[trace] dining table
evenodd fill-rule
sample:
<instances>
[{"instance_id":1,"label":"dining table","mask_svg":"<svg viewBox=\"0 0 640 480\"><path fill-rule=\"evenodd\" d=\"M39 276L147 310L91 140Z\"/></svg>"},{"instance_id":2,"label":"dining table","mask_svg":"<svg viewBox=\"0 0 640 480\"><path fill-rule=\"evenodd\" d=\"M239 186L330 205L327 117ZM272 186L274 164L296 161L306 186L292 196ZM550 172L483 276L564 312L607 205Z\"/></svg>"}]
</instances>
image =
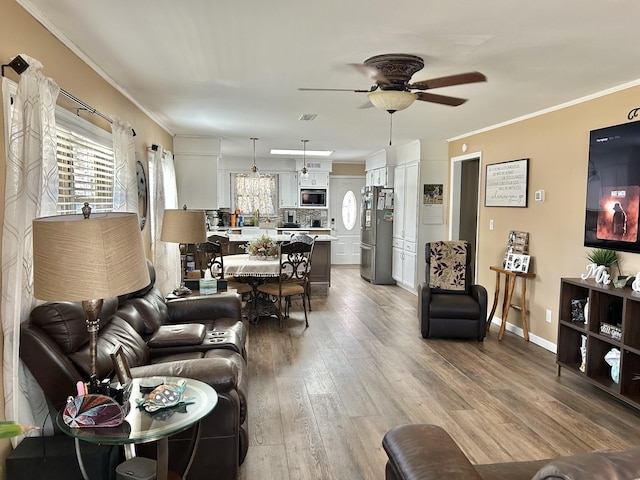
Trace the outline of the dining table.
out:
<instances>
[{"instance_id":1,"label":"dining table","mask_svg":"<svg viewBox=\"0 0 640 480\"><path fill-rule=\"evenodd\" d=\"M224 266L224 274L236 277L243 277L259 279L269 277L278 277L279 273L280 257L267 257L263 259L247 254L238 254L236 255L225 255L223 260Z\"/></svg>"},{"instance_id":2,"label":"dining table","mask_svg":"<svg viewBox=\"0 0 640 480\"><path fill-rule=\"evenodd\" d=\"M274 306L272 302L263 299L258 296L257 287L262 283L271 279L276 279L280 273L280 257L274 257L260 258L247 254L237 254L235 255L225 255L223 259L224 273L227 276L231 275L239 281L245 281L251 285L253 290L251 297L251 302L248 315L251 323L256 324L261 316L269 316L274 314Z\"/></svg>"}]
</instances>

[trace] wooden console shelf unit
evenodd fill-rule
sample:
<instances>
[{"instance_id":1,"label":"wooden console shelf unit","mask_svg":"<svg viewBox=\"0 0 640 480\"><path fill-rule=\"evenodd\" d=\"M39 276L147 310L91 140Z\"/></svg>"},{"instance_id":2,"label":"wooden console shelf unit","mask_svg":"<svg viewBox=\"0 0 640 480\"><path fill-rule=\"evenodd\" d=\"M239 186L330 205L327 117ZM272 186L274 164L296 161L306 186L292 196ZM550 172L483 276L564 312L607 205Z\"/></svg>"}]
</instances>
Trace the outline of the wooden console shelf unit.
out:
<instances>
[{"instance_id":1,"label":"wooden console shelf unit","mask_svg":"<svg viewBox=\"0 0 640 480\"><path fill-rule=\"evenodd\" d=\"M569 370L597 387L635 408L640 410L640 293L633 291L630 287L616 288L612 284L604 285L596 283L593 279L583 280L579 278L562 278L561 283L556 362L558 376L562 367ZM585 323L572 321L571 310L571 299L589 299L588 317ZM613 347L621 351L620 358L618 384L611 379L611 368L604 357ZM611 336L600 333L600 323L605 323L621 327L621 338L615 339ZM586 339L585 372L580 371L582 360L580 349L583 335Z\"/></svg>"}]
</instances>

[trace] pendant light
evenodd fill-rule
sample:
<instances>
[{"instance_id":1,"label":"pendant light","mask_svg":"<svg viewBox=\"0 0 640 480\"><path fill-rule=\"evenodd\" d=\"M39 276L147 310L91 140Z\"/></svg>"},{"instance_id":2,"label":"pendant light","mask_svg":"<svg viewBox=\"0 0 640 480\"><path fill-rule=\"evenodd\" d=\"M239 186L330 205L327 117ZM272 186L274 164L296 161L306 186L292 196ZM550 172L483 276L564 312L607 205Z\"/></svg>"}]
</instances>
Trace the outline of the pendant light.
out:
<instances>
[{"instance_id":1,"label":"pendant light","mask_svg":"<svg viewBox=\"0 0 640 480\"><path fill-rule=\"evenodd\" d=\"M306 143L309 141L305 139L300 141L303 143L303 166L300 173L300 178L301 178L305 179L309 177L308 168L307 170L306 161Z\"/></svg>"},{"instance_id":2,"label":"pendant light","mask_svg":"<svg viewBox=\"0 0 640 480\"><path fill-rule=\"evenodd\" d=\"M251 175L252 177L259 178L260 176L256 162L256 147L255 145L258 138L252 137L249 139L252 140L253 144L253 164L251 168Z\"/></svg>"}]
</instances>

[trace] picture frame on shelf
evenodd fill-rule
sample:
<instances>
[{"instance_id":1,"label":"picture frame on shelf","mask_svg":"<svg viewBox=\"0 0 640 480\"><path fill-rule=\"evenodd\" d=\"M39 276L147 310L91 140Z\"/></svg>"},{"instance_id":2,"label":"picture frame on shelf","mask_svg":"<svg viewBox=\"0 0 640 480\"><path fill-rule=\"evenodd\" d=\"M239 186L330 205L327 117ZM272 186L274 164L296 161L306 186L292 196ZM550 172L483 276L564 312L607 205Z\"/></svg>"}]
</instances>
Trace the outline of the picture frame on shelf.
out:
<instances>
[{"instance_id":1,"label":"picture frame on shelf","mask_svg":"<svg viewBox=\"0 0 640 480\"><path fill-rule=\"evenodd\" d=\"M510 253L507 258L505 269L510 271L522 273L528 273L530 261L530 255L525 255Z\"/></svg>"},{"instance_id":2,"label":"picture frame on shelf","mask_svg":"<svg viewBox=\"0 0 640 480\"><path fill-rule=\"evenodd\" d=\"M132 377L124 352L122 345L118 345L110 355L111 357L115 373L121 386L125 388L132 384Z\"/></svg>"}]
</instances>

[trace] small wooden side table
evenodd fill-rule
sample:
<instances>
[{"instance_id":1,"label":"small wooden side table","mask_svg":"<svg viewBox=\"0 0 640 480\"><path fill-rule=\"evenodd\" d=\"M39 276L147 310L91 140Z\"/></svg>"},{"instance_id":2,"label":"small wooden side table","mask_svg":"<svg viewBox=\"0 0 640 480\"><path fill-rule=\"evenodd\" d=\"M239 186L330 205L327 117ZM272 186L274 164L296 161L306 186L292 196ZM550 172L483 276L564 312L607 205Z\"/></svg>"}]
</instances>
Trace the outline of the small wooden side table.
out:
<instances>
[{"instance_id":1,"label":"small wooden side table","mask_svg":"<svg viewBox=\"0 0 640 480\"><path fill-rule=\"evenodd\" d=\"M502 340L506 327L509 310L513 308L520 311L524 336L525 341L529 341L526 304L526 285L527 279L536 277L533 273L514 272L497 266L491 266L489 269L496 272L496 282L494 296L494 300L490 315L487 320L487 331L489 331L493 317L497 307L500 290L500 276L504 274L504 293L502 305L502 321L499 333L498 340ZM520 300L520 305L513 305L512 298L518 277L521 279Z\"/></svg>"}]
</instances>

